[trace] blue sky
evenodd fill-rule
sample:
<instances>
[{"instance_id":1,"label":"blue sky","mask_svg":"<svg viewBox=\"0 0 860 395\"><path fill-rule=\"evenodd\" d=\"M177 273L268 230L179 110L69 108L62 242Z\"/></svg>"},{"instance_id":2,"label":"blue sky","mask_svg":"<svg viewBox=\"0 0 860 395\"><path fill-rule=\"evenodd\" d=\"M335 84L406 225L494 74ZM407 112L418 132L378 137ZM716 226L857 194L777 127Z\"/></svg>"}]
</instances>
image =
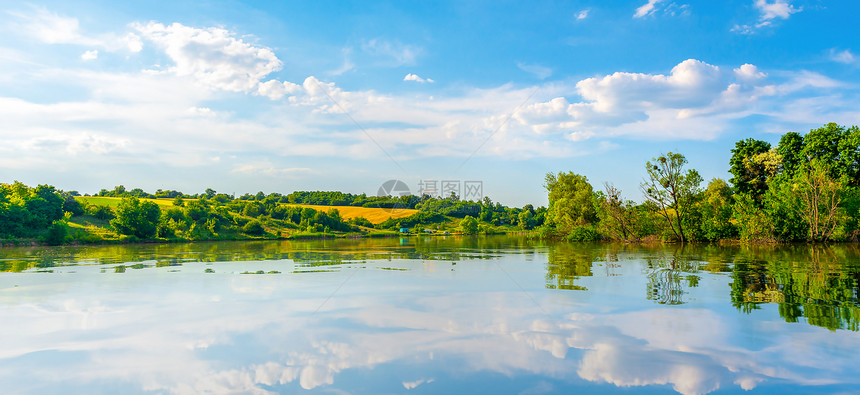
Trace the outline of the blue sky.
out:
<instances>
[{"instance_id":1,"label":"blue sky","mask_svg":"<svg viewBox=\"0 0 860 395\"><path fill-rule=\"evenodd\" d=\"M630 199L639 200L645 161L668 151L681 152L705 178L727 178L729 151L737 140L751 137L775 143L785 131L805 132L830 121L855 126L860 118L860 33L855 20L860 4L853 1L773 0L701 1L639 0L634 1L428 2L303 1L293 2L170 1L146 3L105 1L3 3L0 15L0 181L45 184L92 193L116 185L197 193L209 187L229 193L329 190L374 194L384 181L398 178L417 191L421 180L483 181L483 194L509 205L547 204L542 179L547 172L572 171L587 176L596 189L611 181Z\"/></svg>"}]
</instances>

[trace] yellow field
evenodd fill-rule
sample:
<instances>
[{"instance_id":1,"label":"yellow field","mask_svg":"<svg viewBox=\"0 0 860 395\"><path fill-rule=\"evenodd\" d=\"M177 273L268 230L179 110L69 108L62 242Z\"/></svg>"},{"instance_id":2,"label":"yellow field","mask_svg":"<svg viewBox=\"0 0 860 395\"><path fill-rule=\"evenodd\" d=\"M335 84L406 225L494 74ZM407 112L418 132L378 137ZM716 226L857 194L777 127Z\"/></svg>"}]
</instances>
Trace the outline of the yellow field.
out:
<instances>
[{"instance_id":1,"label":"yellow field","mask_svg":"<svg viewBox=\"0 0 860 395\"><path fill-rule=\"evenodd\" d=\"M336 208L339 212L341 217L348 220L352 218L361 217L365 218L374 224L378 224L390 218L398 219L410 216L418 212L418 210L412 209L394 209L372 208L344 206L328 206L312 205L290 204L290 206L306 207L326 212Z\"/></svg>"},{"instance_id":2,"label":"yellow field","mask_svg":"<svg viewBox=\"0 0 860 395\"><path fill-rule=\"evenodd\" d=\"M82 197L75 197L79 202L83 203L85 202L89 204L106 206L114 208L121 202L122 198L116 197L88 197L90 196ZM172 204L173 199L140 199L142 200L154 202L158 205L162 207L173 207L173 202Z\"/></svg>"},{"instance_id":3,"label":"yellow field","mask_svg":"<svg viewBox=\"0 0 860 395\"><path fill-rule=\"evenodd\" d=\"M327 212L333 209L337 209L342 217L346 220L357 217L363 217L374 224L378 224L390 218L398 219L410 216L418 212L418 210L412 209L394 209L372 208L344 206L331 206L288 204L291 206L306 207L321 211ZM115 208L123 198L113 197L75 197L79 202L97 205L102 205ZM140 199L154 202L159 205L162 209L173 206L173 199Z\"/></svg>"}]
</instances>

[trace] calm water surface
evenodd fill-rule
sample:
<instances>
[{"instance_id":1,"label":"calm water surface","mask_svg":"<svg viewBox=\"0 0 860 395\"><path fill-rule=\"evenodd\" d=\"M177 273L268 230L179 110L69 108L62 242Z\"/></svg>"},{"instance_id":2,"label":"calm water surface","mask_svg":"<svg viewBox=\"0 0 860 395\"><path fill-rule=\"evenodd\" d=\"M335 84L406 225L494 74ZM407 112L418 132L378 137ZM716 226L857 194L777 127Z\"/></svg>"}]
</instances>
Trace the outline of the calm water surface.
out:
<instances>
[{"instance_id":1,"label":"calm water surface","mask_svg":"<svg viewBox=\"0 0 860 395\"><path fill-rule=\"evenodd\" d=\"M307 391L359 393L685 393L787 392L859 393L860 389L860 302L860 251L855 245L775 247L664 246L651 248L608 244L549 243L512 237L414 237L410 238L319 241L233 242L154 245L0 249L0 387L3 393L294 393Z\"/></svg>"}]
</instances>

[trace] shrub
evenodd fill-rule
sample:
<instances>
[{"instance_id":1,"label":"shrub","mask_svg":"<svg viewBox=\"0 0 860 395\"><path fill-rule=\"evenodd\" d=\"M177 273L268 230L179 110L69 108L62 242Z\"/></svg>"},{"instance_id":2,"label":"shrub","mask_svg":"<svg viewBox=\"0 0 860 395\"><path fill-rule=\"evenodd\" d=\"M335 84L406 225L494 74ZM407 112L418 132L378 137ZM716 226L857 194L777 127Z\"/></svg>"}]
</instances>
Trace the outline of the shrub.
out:
<instances>
[{"instance_id":1,"label":"shrub","mask_svg":"<svg viewBox=\"0 0 860 395\"><path fill-rule=\"evenodd\" d=\"M105 205L89 205L87 208L87 213L94 216L98 219L105 220L112 220L115 216L111 208Z\"/></svg>"},{"instance_id":2,"label":"shrub","mask_svg":"<svg viewBox=\"0 0 860 395\"><path fill-rule=\"evenodd\" d=\"M247 234L252 235L261 235L265 233L265 230L262 224L259 220L251 220L242 227L242 231Z\"/></svg>"},{"instance_id":3,"label":"shrub","mask_svg":"<svg viewBox=\"0 0 860 395\"><path fill-rule=\"evenodd\" d=\"M51 245L58 245L63 243L68 233L68 225L63 221L54 221L48 228L47 232L44 237L45 242Z\"/></svg>"},{"instance_id":4,"label":"shrub","mask_svg":"<svg viewBox=\"0 0 860 395\"><path fill-rule=\"evenodd\" d=\"M121 234L130 235L141 238L149 238L156 234L158 224L161 213L159 207L153 202L147 201L143 201L135 197L125 197L120 203L117 208L115 219L111 221L111 225Z\"/></svg>"},{"instance_id":5,"label":"shrub","mask_svg":"<svg viewBox=\"0 0 860 395\"><path fill-rule=\"evenodd\" d=\"M602 235L592 226L587 225L585 226L574 226L566 238L570 241L598 241L603 239Z\"/></svg>"}]
</instances>

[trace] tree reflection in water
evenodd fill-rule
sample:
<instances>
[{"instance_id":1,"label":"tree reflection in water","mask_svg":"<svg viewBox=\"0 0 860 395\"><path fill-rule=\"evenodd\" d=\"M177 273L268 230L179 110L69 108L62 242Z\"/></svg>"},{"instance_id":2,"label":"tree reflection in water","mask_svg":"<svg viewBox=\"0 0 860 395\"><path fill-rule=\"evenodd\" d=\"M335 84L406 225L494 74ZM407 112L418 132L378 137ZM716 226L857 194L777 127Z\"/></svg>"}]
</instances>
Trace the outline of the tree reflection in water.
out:
<instances>
[{"instance_id":1,"label":"tree reflection in water","mask_svg":"<svg viewBox=\"0 0 860 395\"><path fill-rule=\"evenodd\" d=\"M828 246L824 245L804 245L787 248L750 248L736 258L732 274L731 293L732 304L746 314L761 308L763 303L777 303L779 315L787 322L799 322L803 316L810 325L827 328L831 330L842 329L857 331L860 327L860 302L857 297L860 286L860 270L857 263L857 247L853 245Z\"/></svg>"}]
</instances>

